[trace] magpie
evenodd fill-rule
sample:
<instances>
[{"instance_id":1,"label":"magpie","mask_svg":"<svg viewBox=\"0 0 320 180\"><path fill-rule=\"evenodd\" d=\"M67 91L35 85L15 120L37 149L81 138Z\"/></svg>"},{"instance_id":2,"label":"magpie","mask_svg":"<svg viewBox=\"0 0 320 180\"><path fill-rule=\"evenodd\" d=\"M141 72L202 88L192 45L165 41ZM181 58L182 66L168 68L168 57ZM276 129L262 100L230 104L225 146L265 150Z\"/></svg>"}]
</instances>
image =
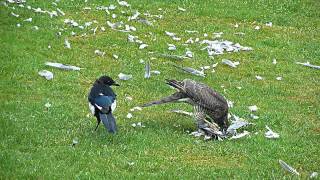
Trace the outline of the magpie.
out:
<instances>
[{"instance_id":1,"label":"magpie","mask_svg":"<svg viewBox=\"0 0 320 180\"><path fill-rule=\"evenodd\" d=\"M117 128L115 119L112 114L116 107L116 95L110 86L121 86L115 82L111 77L103 75L103 76L99 77L94 83L88 95L89 107L89 108L94 116L96 117L97 121L97 127L96 125L95 131L96 131L101 121L102 121L105 127L108 131L109 132L113 134L117 132Z\"/></svg>"},{"instance_id":2,"label":"magpie","mask_svg":"<svg viewBox=\"0 0 320 180\"><path fill-rule=\"evenodd\" d=\"M226 99L221 95L217 92L205 84L189 79L184 79L183 81L171 80L166 80L168 85L175 88L178 91L171 95L163 98L159 100L153 101L142 105L142 107L146 107L156 105L173 102L184 102L189 104L193 106L194 112L194 117L197 123L198 129L202 131L207 135L211 137L224 137L229 124L228 123L228 105Z\"/></svg>"}]
</instances>

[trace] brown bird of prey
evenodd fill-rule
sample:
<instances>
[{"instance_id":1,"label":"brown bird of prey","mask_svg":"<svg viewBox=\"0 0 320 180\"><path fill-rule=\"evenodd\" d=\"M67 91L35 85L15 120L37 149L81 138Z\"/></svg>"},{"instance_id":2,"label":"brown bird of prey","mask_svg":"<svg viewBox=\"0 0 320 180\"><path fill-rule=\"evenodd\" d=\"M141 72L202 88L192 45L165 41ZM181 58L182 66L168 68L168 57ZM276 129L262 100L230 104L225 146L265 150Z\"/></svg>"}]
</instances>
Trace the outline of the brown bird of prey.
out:
<instances>
[{"instance_id":1,"label":"brown bird of prey","mask_svg":"<svg viewBox=\"0 0 320 180\"><path fill-rule=\"evenodd\" d=\"M184 102L189 104L193 106L194 112L194 116L199 130L203 132L208 136L213 137L224 137L226 131L228 127L228 105L226 99L221 95L215 91L205 84L194 81L195 80L186 79L182 81L172 80L166 80L166 84L167 84L175 88L178 91L171 95L163 98L157 101L153 101L146 104L142 105L142 107L146 107L165 103L174 102Z\"/></svg>"}]
</instances>

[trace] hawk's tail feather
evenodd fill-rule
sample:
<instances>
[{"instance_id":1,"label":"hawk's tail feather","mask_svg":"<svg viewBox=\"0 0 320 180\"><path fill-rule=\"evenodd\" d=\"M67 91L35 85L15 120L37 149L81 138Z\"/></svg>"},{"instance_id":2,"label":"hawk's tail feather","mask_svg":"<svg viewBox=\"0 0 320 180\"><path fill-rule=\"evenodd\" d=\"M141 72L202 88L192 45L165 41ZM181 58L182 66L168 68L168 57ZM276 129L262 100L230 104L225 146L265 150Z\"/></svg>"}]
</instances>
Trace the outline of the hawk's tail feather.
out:
<instances>
[{"instance_id":1,"label":"hawk's tail feather","mask_svg":"<svg viewBox=\"0 0 320 180\"><path fill-rule=\"evenodd\" d=\"M181 91L183 91L184 87L183 88L183 83L179 81L172 79L173 80L166 79L167 82L165 83Z\"/></svg>"},{"instance_id":2,"label":"hawk's tail feather","mask_svg":"<svg viewBox=\"0 0 320 180\"><path fill-rule=\"evenodd\" d=\"M180 99L185 97L183 93L177 92L175 93L170 96L165 97L159 100L150 102L142 105L141 107L146 107L156 105L167 103L176 101Z\"/></svg>"}]
</instances>

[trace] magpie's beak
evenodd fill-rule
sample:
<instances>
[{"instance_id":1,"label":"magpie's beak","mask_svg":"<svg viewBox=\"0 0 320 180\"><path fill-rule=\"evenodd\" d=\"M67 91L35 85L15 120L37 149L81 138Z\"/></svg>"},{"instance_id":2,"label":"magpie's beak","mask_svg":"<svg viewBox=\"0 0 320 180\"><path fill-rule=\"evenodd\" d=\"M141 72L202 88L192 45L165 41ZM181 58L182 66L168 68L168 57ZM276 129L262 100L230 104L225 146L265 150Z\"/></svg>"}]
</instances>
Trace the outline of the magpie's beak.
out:
<instances>
[{"instance_id":1,"label":"magpie's beak","mask_svg":"<svg viewBox=\"0 0 320 180\"><path fill-rule=\"evenodd\" d=\"M111 85L116 86L121 86L117 83L114 83Z\"/></svg>"}]
</instances>

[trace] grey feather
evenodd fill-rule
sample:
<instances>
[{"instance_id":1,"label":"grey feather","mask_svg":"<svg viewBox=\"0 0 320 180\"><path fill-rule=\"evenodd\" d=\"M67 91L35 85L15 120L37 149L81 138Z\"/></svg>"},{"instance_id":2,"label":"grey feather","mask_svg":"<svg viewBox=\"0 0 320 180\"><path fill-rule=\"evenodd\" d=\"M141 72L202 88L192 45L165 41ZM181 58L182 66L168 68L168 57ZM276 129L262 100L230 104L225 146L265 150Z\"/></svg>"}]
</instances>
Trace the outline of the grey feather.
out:
<instances>
[{"instance_id":1,"label":"grey feather","mask_svg":"<svg viewBox=\"0 0 320 180\"><path fill-rule=\"evenodd\" d=\"M145 73L144 77L146 78L150 78L151 74L150 69L150 63L148 62L146 62L145 69Z\"/></svg>"},{"instance_id":2,"label":"grey feather","mask_svg":"<svg viewBox=\"0 0 320 180\"><path fill-rule=\"evenodd\" d=\"M175 55L163 54L159 54L160 57L171 59L176 60L183 60L187 58L184 56Z\"/></svg>"},{"instance_id":3,"label":"grey feather","mask_svg":"<svg viewBox=\"0 0 320 180\"><path fill-rule=\"evenodd\" d=\"M293 168L284 162L285 161L279 160L279 162L282 168L291 173L299 176L300 174Z\"/></svg>"},{"instance_id":4,"label":"grey feather","mask_svg":"<svg viewBox=\"0 0 320 180\"><path fill-rule=\"evenodd\" d=\"M176 67L183 70L184 71L191 74L198 76L205 77L206 76L204 72L202 71L200 71L190 67L182 67L175 65L174 66Z\"/></svg>"},{"instance_id":5,"label":"grey feather","mask_svg":"<svg viewBox=\"0 0 320 180\"><path fill-rule=\"evenodd\" d=\"M320 69L320 66L310 64L309 62L302 63L300 62L296 62L296 64L298 64L309 67L317 69Z\"/></svg>"},{"instance_id":6,"label":"grey feather","mask_svg":"<svg viewBox=\"0 0 320 180\"><path fill-rule=\"evenodd\" d=\"M53 67L62 69L67 70L74 70L78 71L82 68L75 66L62 64L60 63L50 62L46 62L45 65Z\"/></svg>"},{"instance_id":7,"label":"grey feather","mask_svg":"<svg viewBox=\"0 0 320 180\"><path fill-rule=\"evenodd\" d=\"M185 97L185 95L183 93L177 92L175 93L170 96L165 97L159 100L150 102L142 105L141 107L146 107L156 105L172 102L178 101L180 99Z\"/></svg>"}]
</instances>

